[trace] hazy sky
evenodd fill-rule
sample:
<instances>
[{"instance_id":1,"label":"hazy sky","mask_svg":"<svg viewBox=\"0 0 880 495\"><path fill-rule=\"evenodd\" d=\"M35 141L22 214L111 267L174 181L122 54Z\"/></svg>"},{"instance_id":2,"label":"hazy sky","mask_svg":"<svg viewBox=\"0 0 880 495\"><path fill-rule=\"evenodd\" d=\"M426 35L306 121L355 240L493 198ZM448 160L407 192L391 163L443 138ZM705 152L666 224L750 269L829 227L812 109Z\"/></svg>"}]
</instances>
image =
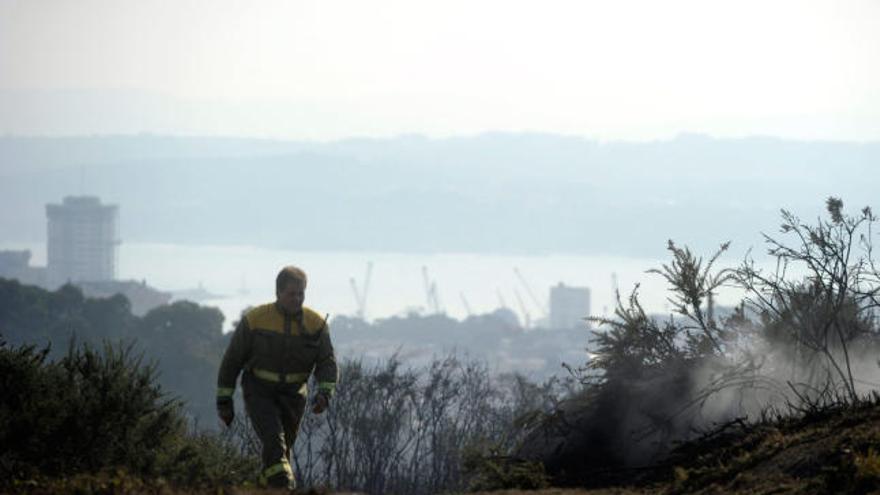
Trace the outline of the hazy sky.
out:
<instances>
[{"instance_id":1,"label":"hazy sky","mask_svg":"<svg viewBox=\"0 0 880 495\"><path fill-rule=\"evenodd\" d=\"M686 130L724 136L760 134L805 138L880 140L880 0L711 1L703 0L516 1L512 0L235 1L223 0L0 0L0 132L19 134L61 134L146 132L233 135L317 139L421 133L436 136L468 134L491 130L557 132L609 139L664 138Z\"/></svg>"}]
</instances>

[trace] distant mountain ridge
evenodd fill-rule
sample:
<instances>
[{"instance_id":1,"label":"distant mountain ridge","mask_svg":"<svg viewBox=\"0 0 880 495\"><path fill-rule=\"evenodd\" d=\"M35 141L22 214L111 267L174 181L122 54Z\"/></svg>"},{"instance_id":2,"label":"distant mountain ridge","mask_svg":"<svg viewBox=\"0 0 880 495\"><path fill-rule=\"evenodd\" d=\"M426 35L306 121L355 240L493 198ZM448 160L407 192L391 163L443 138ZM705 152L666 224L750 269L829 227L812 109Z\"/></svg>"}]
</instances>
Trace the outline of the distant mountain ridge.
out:
<instances>
[{"instance_id":1,"label":"distant mountain ridge","mask_svg":"<svg viewBox=\"0 0 880 495\"><path fill-rule=\"evenodd\" d=\"M760 231L774 231L779 207L807 216L814 215L825 196L841 196L849 207L876 206L875 184L880 184L880 143L812 142L768 138L716 139L699 135L684 135L663 142L602 142L576 137L547 134L488 133L475 136L435 139L415 135L384 139L352 139L325 143L296 141L145 135L77 137L0 137L0 229L4 241L45 239L45 204L72 194L92 194L119 205L122 240L196 244L249 244L310 250L368 250L410 252L574 253L662 256L668 237L707 250L728 239L744 249L760 243Z\"/></svg>"}]
</instances>

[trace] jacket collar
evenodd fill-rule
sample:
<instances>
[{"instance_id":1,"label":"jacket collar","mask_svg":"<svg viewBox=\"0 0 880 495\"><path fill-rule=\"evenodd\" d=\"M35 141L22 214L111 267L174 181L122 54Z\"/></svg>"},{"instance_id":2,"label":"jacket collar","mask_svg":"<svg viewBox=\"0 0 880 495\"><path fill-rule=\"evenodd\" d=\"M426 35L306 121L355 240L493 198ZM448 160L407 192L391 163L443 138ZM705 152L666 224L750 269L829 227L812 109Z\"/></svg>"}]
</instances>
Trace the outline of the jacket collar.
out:
<instances>
[{"instance_id":1,"label":"jacket collar","mask_svg":"<svg viewBox=\"0 0 880 495\"><path fill-rule=\"evenodd\" d=\"M273 305L276 311L283 316L290 317L298 320L302 318L303 314L303 310L301 308L298 312L292 313L287 312L284 308L280 306L277 301L273 303Z\"/></svg>"}]
</instances>

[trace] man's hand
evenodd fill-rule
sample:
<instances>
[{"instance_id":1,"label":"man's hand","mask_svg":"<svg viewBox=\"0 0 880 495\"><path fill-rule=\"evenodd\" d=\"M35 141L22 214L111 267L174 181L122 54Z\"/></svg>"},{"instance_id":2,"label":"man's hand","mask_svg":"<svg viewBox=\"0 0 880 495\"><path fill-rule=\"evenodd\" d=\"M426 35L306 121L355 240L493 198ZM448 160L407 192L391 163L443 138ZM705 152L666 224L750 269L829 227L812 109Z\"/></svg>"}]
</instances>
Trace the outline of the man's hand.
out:
<instances>
[{"instance_id":1,"label":"man's hand","mask_svg":"<svg viewBox=\"0 0 880 495\"><path fill-rule=\"evenodd\" d=\"M217 398L217 411L220 419L227 427L230 426L233 421L235 416L234 407L234 403L231 397Z\"/></svg>"},{"instance_id":2,"label":"man's hand","mask_svg":"<svg viewBox=\"0 0 880 495\"><path fill-rule=\"evenodd\" d=\"M324 412L327 408L329 404L329 397L325 392L319 391L315 396L313 400L313 407L312 412L315 414L320 414Z\"/></svg>"}]
</instances>

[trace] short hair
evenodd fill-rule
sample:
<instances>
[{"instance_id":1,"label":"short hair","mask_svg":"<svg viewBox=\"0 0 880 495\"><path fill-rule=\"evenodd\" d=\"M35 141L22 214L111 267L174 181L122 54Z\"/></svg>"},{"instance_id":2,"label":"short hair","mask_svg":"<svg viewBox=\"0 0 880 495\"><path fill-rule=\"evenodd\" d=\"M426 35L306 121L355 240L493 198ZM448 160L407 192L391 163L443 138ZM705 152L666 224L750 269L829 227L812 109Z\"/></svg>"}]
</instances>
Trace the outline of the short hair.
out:
<instances>
[{"instance_id":1,"label":"short hair","mask_svg":"<svg viewBox=\"0 0 880 495\"><path fill-rule=\"evenodd\" d=\"M289 282L296 281L301 282L303 286L307 285L307 277L305 272L298 267L291 265L282 268L279 272L276 278L276 293L281 291L286 287Z\"/></svg>"}]
</instances>

